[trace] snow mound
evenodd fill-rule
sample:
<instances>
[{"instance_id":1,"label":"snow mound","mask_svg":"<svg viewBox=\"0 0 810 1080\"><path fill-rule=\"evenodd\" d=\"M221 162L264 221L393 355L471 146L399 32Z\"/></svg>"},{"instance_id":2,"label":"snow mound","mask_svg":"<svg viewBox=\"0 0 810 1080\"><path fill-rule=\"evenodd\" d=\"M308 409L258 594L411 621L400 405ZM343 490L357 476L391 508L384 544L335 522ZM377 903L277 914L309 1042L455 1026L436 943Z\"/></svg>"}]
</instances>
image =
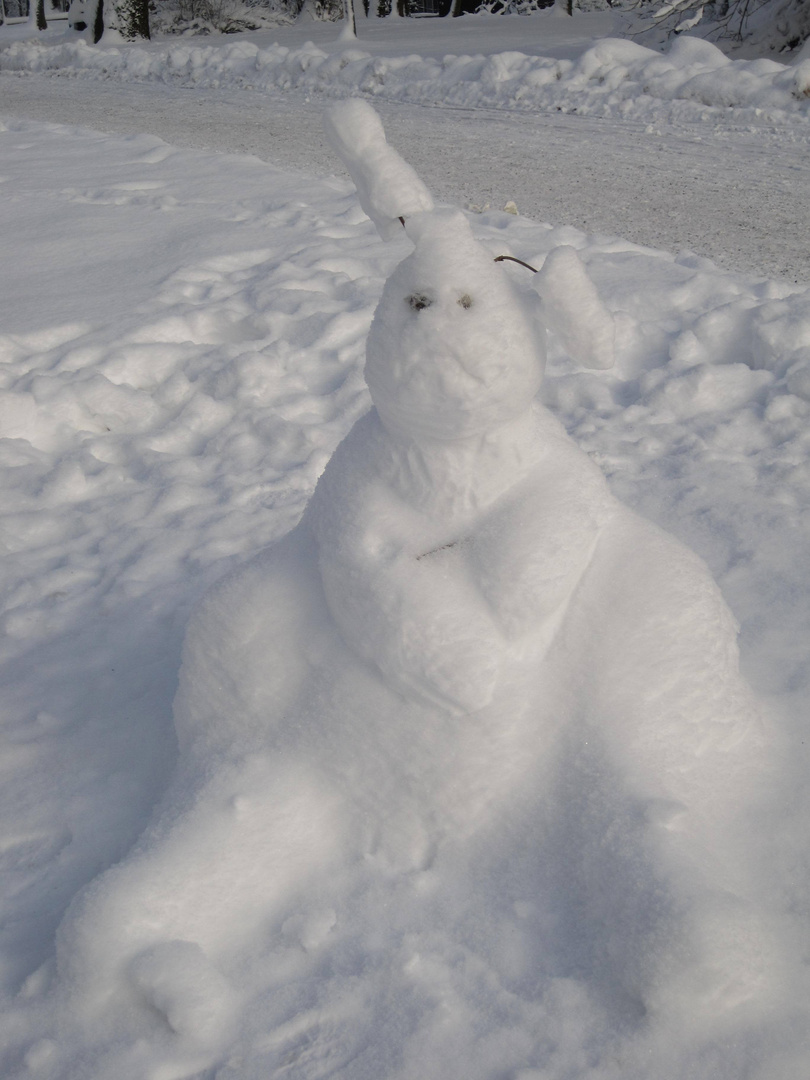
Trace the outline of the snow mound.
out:
<instances>
[{"instance_id":1,"label":"snow mound","mask_svg":"<svg viewBox=\"0 0 810 1080\"><path fill-rule=\"evenodd\" d=\"M537 1044L506 1049L501 1020L484 1025L499 1050L481 1056L473 1032L512 995L531 1010L562 980L573 980L585 998L584 1023L633 1032L636 1047L689 1026L698 1059L721 1033L743 1033L778 1002L781 961L759 890L748 816L763 796L769 753L753 698L739 674L735 623L701 559L615 501L598 469L535 400L545 357L528 304L458 213L423 212L410 219L415 251L387 278L369 335L366 366L374 409L356 423L327 465L300 526L210 591L189 624L174 708L180 761L157 814L132 853L78 895L59 929L57 999L62 1027L82 1039L171 1053L200 1069L214 1065L228 1043L239 995L247 993L263 1027L277 1028L282 1014L298 1022L306 1001L334 1019L303 1057L273 1055L264 1067L296 1062L298 1076L318 1076L325 1059L364 1054L376 1076L392 1074L381 1055L395 1052L413 1070L426 1046L445 1077L478 1077L550 1058ZM491 986L452 1004L449 1036L434 1023L433 1000L460 957ZM564 248L545 272L572 278L572 256ZM354 1013L348 1041L330 1028ZM380 982L387 987L385 1007L369 1009ZM389 1019L407 1010L409 1020L394 1036Z\"/></svg>"},{"instance_id":2,"label":"snow mound","mask_svg":"<svg viewBox=\"0 0 810 1080\"><path fill-rule=\"evenodd\" d=\"M655 1075L767 1080L806 1073L806 979L779 957L805 955L807 886L808 455L810 311L807 291L722 273L709 264L490 212L473 218L480 250L452 212L414 218L414 238L382 244L345 186L286 177L252 159L180 152L144 135L126 139L26 123L2 126L0 216L16 258L4 268L2 488L5 820L3 1035L6 1073L72 1080L218 1075L228 1080L533 1077L645 1080ZM613 321L617 360L610 370L583 372L560 331L549 334L542 406L530 399L543 360L529 272L490 259L511 253L540 268L572 247ZM411 323L438 393L465 423L443 440L379 378L401 356L382 332L389 318ZM473 377L447 349L493 273L523 389L501 382L502 358L466 344ZM376 305L380 343L375 409L362 382L363 342ZM739 618L746 674L771 700L759 711L738 672L735 622L712 577ZM509 406L471 429L487 381ZM615 493L698 550L700 557L616 502ZM181 683L170 719L183 633Z\"/></svg>"}]
</instances>

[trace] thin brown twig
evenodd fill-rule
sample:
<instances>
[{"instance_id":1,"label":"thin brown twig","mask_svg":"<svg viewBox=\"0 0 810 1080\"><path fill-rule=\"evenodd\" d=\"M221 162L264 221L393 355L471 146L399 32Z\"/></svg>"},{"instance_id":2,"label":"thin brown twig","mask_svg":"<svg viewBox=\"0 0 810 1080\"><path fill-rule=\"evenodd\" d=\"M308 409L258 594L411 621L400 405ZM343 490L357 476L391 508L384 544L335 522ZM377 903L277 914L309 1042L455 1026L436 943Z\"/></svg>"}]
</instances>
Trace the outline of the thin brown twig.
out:
<instances>
[{"instance_id":1,"label":"thin brown twig","mask_svg":"<svg viewBox=\"0 0 810 1080\"><path fill-rule=\"evenodd\" d=\"M511 261L516 262L534 273L538 273L537 269L520 259L507 255L502 255L494 258L494 262Z\"/></svg>"}]
</instances>

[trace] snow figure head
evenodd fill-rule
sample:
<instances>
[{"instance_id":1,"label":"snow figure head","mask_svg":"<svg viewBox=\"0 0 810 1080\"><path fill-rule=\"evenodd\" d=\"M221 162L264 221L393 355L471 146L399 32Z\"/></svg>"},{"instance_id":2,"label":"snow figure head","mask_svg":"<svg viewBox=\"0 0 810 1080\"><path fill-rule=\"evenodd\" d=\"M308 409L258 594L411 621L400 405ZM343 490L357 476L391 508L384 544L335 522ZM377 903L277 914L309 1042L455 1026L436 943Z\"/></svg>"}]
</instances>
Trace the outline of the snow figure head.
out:
<instances>
[{"instance_id":1,"label":"snow figure head","mask_svg":"<svg viewBox=\"0 0 810 1080\"><path fill-rule=\"evenodd\" d=\"M377 411L388 430L411 437L449 440L478 435L527 411L541 383L545 347L532 318L504 270L474 238L466 218L458 211L436 210L406 218L407 233L415 244L415 251L399 265L387 281L368 337L365 376Z\"/></svg>"},{"instance_id":2,"label":"snow figure head","mask_svg":"<svg viewBox=\"0 0 810 1080\"><path fill-rule=\"evenodd\" d=\"M416 439L453 440L481 434L527 411L540 385L545 359L544 341L503 267L474 238L466 218L458 211L435 209L429 192L411 167L388 145L380 119L369 104L356 99L334 105L324 118L328 137L351 173L362 206L385 240L402 234L403 225L416 250L398 266L386 284L369 334L365 375L380 418L390 432Z\"/></svg>"}]
</instances>

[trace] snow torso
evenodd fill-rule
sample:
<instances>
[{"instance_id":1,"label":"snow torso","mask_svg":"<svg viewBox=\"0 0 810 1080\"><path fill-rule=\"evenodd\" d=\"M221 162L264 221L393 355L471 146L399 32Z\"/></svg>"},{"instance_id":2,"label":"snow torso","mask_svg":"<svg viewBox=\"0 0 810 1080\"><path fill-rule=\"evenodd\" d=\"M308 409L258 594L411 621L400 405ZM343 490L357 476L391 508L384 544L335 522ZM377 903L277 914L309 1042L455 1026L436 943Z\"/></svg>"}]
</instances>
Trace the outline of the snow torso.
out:
<instances>
[{"instance_id":1,"label":"snow torso","mask_svg":"<svg viewBox=\"0 0 810 1080\"><path fill-rule=\"evenodd\" d=\"M504 429L452 443L416 444L392 437L372 412L343 444L317 489L306 519L318 540L319 566L330 611L349 646L378 667L393 687L465 712L490 702L501 670L529 656L535 665L554 636L567 603L587 568L603 524L616 509L600 473L572 445L548 412L533 409Z\"/></svg>"}]
</instances>

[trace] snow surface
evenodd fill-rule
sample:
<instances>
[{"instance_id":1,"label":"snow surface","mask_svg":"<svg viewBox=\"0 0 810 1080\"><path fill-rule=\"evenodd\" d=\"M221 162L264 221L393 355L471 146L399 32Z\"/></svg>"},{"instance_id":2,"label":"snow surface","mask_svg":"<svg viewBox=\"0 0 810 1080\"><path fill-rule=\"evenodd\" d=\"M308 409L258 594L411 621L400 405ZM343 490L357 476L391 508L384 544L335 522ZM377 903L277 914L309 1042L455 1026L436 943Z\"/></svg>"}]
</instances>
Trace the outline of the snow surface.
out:
<instances>
[{"instance_id":1,"label":"snow surface","mask_svg":"<svg viewBox=\"0 0 810 1080\"><path fill-rule=\"evenodd\" d=\"M646 765L659 750L617 737L609 771L602 746L567 746L552 760L525 755L527 729L511 723L498 747L451 708L437 729L435 691L398 709L420 732L387 726L394 771L372 753L394 698L337 646L310 574L313 552L287 542L251 559L296 524L332 451L370 404L362 375L365 339L384 281L412 247L405 234L384 246L346 182L284 174L255 159L178 150L151 136L120 137L8 119L0 130L2 231L10 256L2 261L3 601L3 1075L57 1077L501 1077L520 1078L691 1076L791 1080L807 1072L808 759L810 296L806 287L723 272L709 262L491 211L468 217L492 254L509 253L539 267L561 246L575 249L615 325L616 367L587 373L568 359L559 334L550 336L542 398L622 499L705 558L740 626L742 669L757 695L767 738L756 800L724 822L749 779L706 764L724 782L698 806L715 806L712 869L757 896L755 923L690 890L678 901L707 916L693 958L705 970L760 941L772 997L767 1015L678 1011L697 987L667 979L642 995L660 1020L639 1017L639 990L683 939L658 893L640 839L647 827L677 837L685 802L678 770L643 791L644 812L634 819L614 778ZM631 559L603 604L615 628L574 665L582 625L557 672L577 672L577 701L603 703L607 685L634 690L650 675L616 667L656 646L631 634L627 604L689 634L707 618L669 595L683 577L705 581L702 603L715 612L716 633L695 638L690 671L727 672L726 692L737 693L731 625L699 563L649 529L642 559ZM312 664L324 674L338 728L309 721L277 735L283 753L268 754L265 718ZM418 547L426 599L468 587L454 576L454 534ZM590 505L615 506L594 469L549 422L546 434ZM190 608L233 567L194 619L177 713L184 768L166 788L178 758L170 710ZM502 567L490 593L519 627L524 593ZM54 978L54 930L83 885L95 880L60 931L61 976ZM533 518L475 542L492 557ZM324 786L315 767L357 780L347 789L357 808L347 825L345 785ZM373 468L386 459L359 452L370 418L341 452ZM442 698L458 693L457 667L439 673ZM152 818L141 846L105 878L96 876L123 856ZM313 861L328 870L291 904ZM115 971L136 940L146 946L122 978ZM518 291L531 287L528 270L504 270ZM266 645L286 649L278 683ZM344 524L347 503L319 496ZM434 818L424 822L425 785L432 785ZM462 605L469 634L485 616ZM246 700L223 724L220 702ZM347 701L376 707L358 709L353 741ZM487 689L487 657L472 673Z\"/></svg>"}]
</instances>

